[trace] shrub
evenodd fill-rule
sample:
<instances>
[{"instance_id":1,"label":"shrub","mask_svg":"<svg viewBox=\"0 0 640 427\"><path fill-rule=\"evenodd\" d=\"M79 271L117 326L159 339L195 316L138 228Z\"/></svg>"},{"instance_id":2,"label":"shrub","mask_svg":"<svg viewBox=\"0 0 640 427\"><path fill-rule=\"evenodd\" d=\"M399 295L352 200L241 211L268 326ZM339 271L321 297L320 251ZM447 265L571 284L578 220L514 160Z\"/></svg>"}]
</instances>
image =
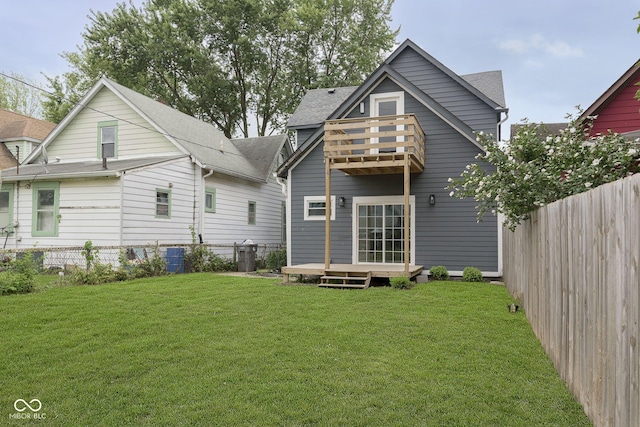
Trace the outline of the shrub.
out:
<instances>
[{"instance_id":1,"label":"shrub","mask_svg":"<svg viewBox=\"0 0 640 427\"><path fill-rule=\"evenodd\" d=\"M430 270L430 274L433 280L445 280L449 279L449 275L448 271L446 267L441 265L437 265L439 266L432 266Z\"/></svg>"},{"instance_id":2,"label":"shrub","mask_svg":"<svg viewBox=\"0 0 640 427\"><path fill-rule=\"evenodd\" d=\"M212 272L235 271L237 270L237 264L229 259L213 253L209 253L209 256L206 268L206 271Z\"/></svg>"},{"instance_id":3,"label":"shrub","mask_svg":"<svg viewBox=\"0 0 640 427\"><path fill-rule=\"evenodd\" d=\"M34 279L25 274L14 272L16 271L4 271L0 273L0 295L23 293L27 293L32 291L34 287Z\"/></svg>"},{"instance_id":4,"label":"shrub","mask_svg":"<svg viewBox=\"0 0 640 427\"><path fill-rule=\"evenodd\" d=\"M20 257L14 260L6 259L4 265L6 271L0 272L0 295L18 293L26 293L30 292L34 289L35 279L38 271L34 261L32 252L28 251Z\"/></svg>"},{"instance_id":5,"label":"shrub","mask_svg":"<svg viewBox=\"0 0 640 427\"><path fill-rule=\"evenodd\" d=\"M411 282L409 278L404 276L400 276L402 277L394 277L390 278L390 283L393 288L398 289L411 289L413 286L413 282Z\"/></svg>"},{"instance_id":6,"label":"shrub","mask_svg":"<svg viewBox=\"0 0 640 427\"><path fill-rule=\"evenodd\" d=\"M463 280L469 282L481 282L483 279L482 273L480 269L470 266L469 267L465 267L463 271Z\"/></svg>"},{"instance_id":7,"label":"shrub","mask_svg":"<svg viewBox=\"0 0 640 427\"><path fill-rule=\"evenodd\" d=\"M159 253L157 249L156 249L153 256L137 264L135 264L131 272L132 278L139 278L152 277L164 275L167 273L166 266L166 262L162 258Z\"/></svg>"},{"instance_id":8,"label":"shrub","mask_svg":"<svg viewBox=\"0 0 640 427\"><path fill-rule=\"evenodd\" d=\"M287 261L287 256L286 249L282 249L282 250L270 252L266 258L266 267L270 270L280 271L282 267L286 265Z\"/></svg>"},{"instance_id":9,"label":"shrub","mask_svg":"<svg viewBox=\"0 0 640 427\"><path fill-rule=\"evenodd\" d=\"M476 199L477 219L481 220L485 213L504 214L504 223L512 230L521 222L530 218L531 211L555 201L630 175L638 171L638 147L635 142L612 132L591 137L589 131L593 125L592 116L580 122L581 109L577 116L567 115L571 122L557 135L550 135L543 124L523 123L509 141L499 141L491 135L480 132L475 138L484 148L484 152L476 156L476 162L466 166L458 178L449 178L451 197Z\"/></svg>"},{"instance_id":10,"label":"shrub","mask_svg":"<svg viewBox=\"0 0 640 427\"><path fill-rule=\"evenodd\" d=\"M77 269L72 272L68 280L71 284L80 285L95 285L114 282L118 281L118 273L113 269L111 264L102 264L93 262L92 267L90 270Z\"/></svg>"}]
</instances>

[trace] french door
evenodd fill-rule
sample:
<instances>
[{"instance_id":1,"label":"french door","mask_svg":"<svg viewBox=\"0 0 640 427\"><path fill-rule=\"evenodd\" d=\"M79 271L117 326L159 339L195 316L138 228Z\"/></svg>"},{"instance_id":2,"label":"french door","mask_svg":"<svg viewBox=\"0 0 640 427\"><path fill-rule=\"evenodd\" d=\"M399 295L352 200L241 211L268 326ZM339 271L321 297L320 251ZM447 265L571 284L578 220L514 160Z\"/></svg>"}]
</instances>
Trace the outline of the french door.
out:
<instances>
[{"instance_id":1,"label":"french door","mask_svg":"<svg viewBox=\"0 0 640 427\"><path fill-rule=\"evenodd\" d=\"M387 198L354 198L355 219L354 236L355 255L356 263L401 264L405 261L404 247L405 237L410 240L411 253L413 253L413 240L411 236L413 229L413 203L410 208L410 219L409 236L405 236L404 217L404 205L401 197L391 197ZM411 260L413 256L409 255Z\"/></svg>"}]
</instances>

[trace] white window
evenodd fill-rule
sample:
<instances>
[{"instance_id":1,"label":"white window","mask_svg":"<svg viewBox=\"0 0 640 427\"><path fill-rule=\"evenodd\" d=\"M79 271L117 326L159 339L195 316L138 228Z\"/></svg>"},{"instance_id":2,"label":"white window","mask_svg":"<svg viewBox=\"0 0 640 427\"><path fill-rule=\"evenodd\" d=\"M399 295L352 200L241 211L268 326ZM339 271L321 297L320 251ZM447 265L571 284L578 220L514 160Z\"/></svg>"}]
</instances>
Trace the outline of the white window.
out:
<instances>
[{"instance_id":1,"label":"white window","mask_svg":"<svg viewBox=\"0 0 640 427\"><path fill-rule=\"evenodd\" d=\"M323 194L322 196L304 196L304 220L325 220L326 210L326 198ZM331 197L331 215L330 219L335 221L336 205L336 200L334 194Z\"/></svg>"},{"instance_id":2,"label":"white window","mask_svg":"<svg viewBox=\"0 0 640 427\"><path fill-rule=\"evenodd\" d=\"M170 218L171 210L170 211L171 194L170 190L158 189L156 191L156 217L161 218Z\"/></svg>"},{"instance_id":3,"label":"white window","mask_svg":"<svg viewBox=\"0 0 640 427\"><path fill-rule=\"evenodd\" d=\"M211 213L215 213L216 211L216 189L214 188L206 188L205 193L205 212Z\"/></svg>"},{"instance_id":4,"label":"white window","mask_svg":"<svg viewBox=\"0 0 640 427\"><path fill-rule=\"evenodd\" d=\"M115 158L117 149L117 121L109 121L107 122L102 122L98 123L98 144L98 152L99 158Z\"/></svg>"}]
</instances>

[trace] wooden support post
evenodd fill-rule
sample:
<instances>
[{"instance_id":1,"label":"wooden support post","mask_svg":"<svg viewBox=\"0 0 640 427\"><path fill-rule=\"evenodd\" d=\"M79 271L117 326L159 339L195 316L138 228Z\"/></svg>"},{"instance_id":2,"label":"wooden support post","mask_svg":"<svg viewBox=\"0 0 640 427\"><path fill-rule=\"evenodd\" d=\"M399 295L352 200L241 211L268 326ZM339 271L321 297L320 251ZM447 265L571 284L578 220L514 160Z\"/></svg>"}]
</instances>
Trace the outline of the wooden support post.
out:
<instances>
[{"instance_id":1,"label":"wooden support post","mask_svg":"<svg viewBox=\"0 0 640 427\"><path fill-rule=\"evenodd\" d=\"M408 149L404 153L404 272L406 277L409 277L410 249L410 176L410 166Z\"/></svg>"},{"instance_id":2,"label":"wooden support post","mask_svg":"<svg viewBox=\"0 0 640 427\"><path fill-rule=\"evenodd\" d=\"M325 209L325 270L330 269L331 251L331 214L332 210L331 203L331 177L330 158L325 156L325 194L326 198Z\"/></svg>"}]
</instances>

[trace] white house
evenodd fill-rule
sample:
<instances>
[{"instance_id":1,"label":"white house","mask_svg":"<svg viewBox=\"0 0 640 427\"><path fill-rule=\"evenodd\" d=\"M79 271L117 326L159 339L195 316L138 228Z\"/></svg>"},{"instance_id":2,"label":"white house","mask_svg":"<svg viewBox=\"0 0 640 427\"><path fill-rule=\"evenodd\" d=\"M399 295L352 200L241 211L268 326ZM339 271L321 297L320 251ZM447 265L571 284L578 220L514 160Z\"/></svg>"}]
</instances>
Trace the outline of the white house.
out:
<instances>
[{"instance_id":1,"label":"white house","mask_svg":"<svg viewBox=\"0 0 640 427\"><path fill-rule=\"evenodd\" d=\"M1 195L9 200L7 212L0 214L0 222L11 224L2 240L7 249L66 247L79 247L90 239L94 245L126 247L153 244L179 244L192 242L191 228L205 243L226 244L250 239L257 243L275 244L283 241L284 196L283 183L274 176L275 170L289 149L286 135L231 140L209 123L203 122L109 80L102 78L46 138L39 149L30 154L21 166L1 171Z\"/></svg>"}]
</instances>

